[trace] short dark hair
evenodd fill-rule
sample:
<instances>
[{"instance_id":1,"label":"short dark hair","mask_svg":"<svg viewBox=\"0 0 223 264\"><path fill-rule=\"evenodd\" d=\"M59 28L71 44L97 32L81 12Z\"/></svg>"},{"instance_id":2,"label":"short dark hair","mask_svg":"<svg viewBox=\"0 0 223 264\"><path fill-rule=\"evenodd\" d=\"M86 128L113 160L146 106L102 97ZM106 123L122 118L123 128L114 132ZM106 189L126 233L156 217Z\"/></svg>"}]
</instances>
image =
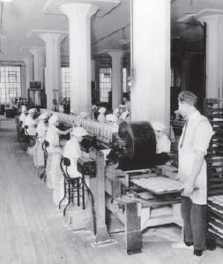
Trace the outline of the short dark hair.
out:
<instances>
[{"instance_id":1,"label":"short dark hair","mask_svg":"<svg viewBox=\"0 0 223 264\"><path fill-rule=\"evenodd\" d=\"M191 105L195 106L197 103L198 98L197 97L195 94L189 91L184 91L180 92L178 96L178 100L182 103L184 102L190 105Z\"/></svg>"}]
</instances>

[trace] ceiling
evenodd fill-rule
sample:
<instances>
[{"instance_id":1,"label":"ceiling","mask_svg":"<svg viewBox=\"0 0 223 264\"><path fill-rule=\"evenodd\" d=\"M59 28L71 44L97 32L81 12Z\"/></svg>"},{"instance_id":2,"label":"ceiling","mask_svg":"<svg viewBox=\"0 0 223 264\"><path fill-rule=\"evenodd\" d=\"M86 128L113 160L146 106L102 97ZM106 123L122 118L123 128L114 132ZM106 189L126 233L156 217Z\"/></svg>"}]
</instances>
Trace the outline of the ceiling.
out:
<instances>
[{"instance_id":1,"label":"ceiling","mask_svg":"<svg viewBox=\"0 0 223 264\"><path fill-rule=\"evenodd\" d=\"M41 0L15 0L9 3L3 2L5 0L0 0L1 10L0 61L20 61L30 56L29 48L45 47L44 43L38 36L38 32L51 32L60 31L68 34L69 30L67 17L59 12L59 5L74 2L90 2L95 5L99 6L99 10L91 19L91 39L92 55L95 55L104 50L113 49L117 49L130 50L130 3L132 0ZM197 14L203 9L211 8L214 9L223 9L223 1L217 0L170 0L171 4L171 40L172 54L182 55L185 51L203 53L204 51L204 38L205 34L204 26L195 19ZM61 43L61 53L64 57L69 56L69 36Z\"/></svg>"}]
</instances>

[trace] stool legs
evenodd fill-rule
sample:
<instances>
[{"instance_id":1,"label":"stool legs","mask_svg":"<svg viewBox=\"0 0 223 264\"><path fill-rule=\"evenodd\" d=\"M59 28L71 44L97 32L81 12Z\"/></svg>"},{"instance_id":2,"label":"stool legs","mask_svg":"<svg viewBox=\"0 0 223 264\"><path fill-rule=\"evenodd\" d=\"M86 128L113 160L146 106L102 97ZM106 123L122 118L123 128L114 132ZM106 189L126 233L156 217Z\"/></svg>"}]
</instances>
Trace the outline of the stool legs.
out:
<instances>
[{"instance_id":1,"label":"stool legs","mask_svg":"<svg viewBox=\"0 0 223 264\"><path fill-rule=\"evenodd\" d=\"M84 211L85 207L85 185L84 182L85 184L84 176L82 176L82 207Z\"/></svg>"},{"instance_id":2,"label":"stool legs","mask_svg":"<svg viewBox=\"0 0 223 264\"><path fill-rule=\"evenodd\" d=\"M68 198L68 202L65 207L63 211L63 215L65 216L66 215L66 211L68 207L71 203L74 203L74 198L76 197L77 199L77 206L80 206L80 199L82 196L82 208L84 211L85 207L85 192L84 179L82 178L77 178L72 180L74 181L72 182L68 182L65 178L64 181L64 195L62 199L60 200L59 205L59 209L61 209L62 202L63 202L66 197ZM75 196L75 191L77 195ZM81 193L80 191L81 189Z\"/></svg>"},{"instance_id":3,"label":"stool legs","mask_svg":"<svg viewBox=\"0 0 223 264\"><path fill-rule=\"evenodd\" d=\"M59 205L59 209L61 209L61 205L65 198L66 198L67 194L67 186L65 178L64 181L64 195L62 199L60 200Z\"/></svg>"},{"instance_id":4,"label":"stool legs","mask_svg":"<svg viewBox=\"0 0 223 264\"><path fill-rule=\"evenodd\" d=\"M80 182L79 184L79 178L78 178L74 181L76 182L77 194L77 205L80 206L80 191L79 186Z\"/></svg>"},{"instance_id":5,"label":"stool legs","mask_svg":"<svg viewBox=\"0 0 223 264\"><path fill-rule=\"evenodd\" d=\"M71 187L69 183L68 184L68 202L65 207L63 211L63 212L64 217L66 215L66 211L69 205L70 205L71 199L71 191L70 193Z\"/></svg>"}]
</instances>

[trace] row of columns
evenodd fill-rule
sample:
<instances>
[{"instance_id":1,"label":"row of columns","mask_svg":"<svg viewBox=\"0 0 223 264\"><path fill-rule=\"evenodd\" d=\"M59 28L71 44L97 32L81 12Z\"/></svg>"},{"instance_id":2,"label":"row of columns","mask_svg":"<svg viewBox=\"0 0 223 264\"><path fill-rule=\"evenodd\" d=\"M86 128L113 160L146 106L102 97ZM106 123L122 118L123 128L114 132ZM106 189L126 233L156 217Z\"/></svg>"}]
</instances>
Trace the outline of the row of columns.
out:
<instances>
[{"instance_id":1,"label":"row of columns","mask_svg":"<svg viewBox=\"0 0 223 264\"><path fill-rule=\"evenodd\" d=\"M131 88L132 114L132 120L137 121L147 120L150 121L159 121L163 123L168 127L170 116L170 79L171 75L170 68L170 2L165 0L160 0L155 3L148 1L134 0L132 3L132 28L131 73L134 68L133 84ZM82 4L74 3L60 6L60 11L67 16L69 23L70 59L70 82L71 108L74 113L84 112L90 112L91 104L91 63L90 22L91 16L98 11L98 7L88 3ZM223 62L222 58L223 52L222 48L223 36L222 24L223 19L217 15L212 16L201 16L197 19L207 22L206 81L206 98L222 96L222 86L223 80L222 76ZM45 83L47 98L47 107L51 109L52 103L52 99L61 99L60 86L60 44L67 34L57 33L53 33L43 33L38 36L45 42L46 72ZM105 51L112 57L112 106L114 110L121 102L122 92L122 64L123 52L117 51ZM44 82L44 52L40 50L29 49L34 58L34 78Z\"/></svg>"},{"instance_id":2,"label":"row of columns","mask_svg":"<svg viewBox=\"0 0 223 264\"><path fill-rule=\"evenodd\" d=\"M68 17L70 35L69 33L70 74L70 100L72 112L76 113L83 112L90 112L91 108L91 75L92 69L91 56L90 29L91 27L90 22L91 16L97 12L98 7L88 4L69 4L60 6L60 11ZM47 108L52 108L52 100L55 99L59 102L61 97L60 82L60 59L61 55L60 51L61 43L67 35L60 32L54 32L52 33L40 33L39 36L45 43L45 52L39 48L33 48L29 50L33 57L33 70L32 77L27 78L27 87L29 87L30 79L37 80L45 83L47 99ZM118 107L121 102L122 94L122 59L124 52L120 51L109 51L108 53L112 59L112 84L113 88L112 96L113 108ZM27 76L30 76L29 68L30 70L31 63L29 59L24 59L27 67ZM44 73L45 61L46 65L45 80L44 77Z\"/></svg>"}]
</instances>

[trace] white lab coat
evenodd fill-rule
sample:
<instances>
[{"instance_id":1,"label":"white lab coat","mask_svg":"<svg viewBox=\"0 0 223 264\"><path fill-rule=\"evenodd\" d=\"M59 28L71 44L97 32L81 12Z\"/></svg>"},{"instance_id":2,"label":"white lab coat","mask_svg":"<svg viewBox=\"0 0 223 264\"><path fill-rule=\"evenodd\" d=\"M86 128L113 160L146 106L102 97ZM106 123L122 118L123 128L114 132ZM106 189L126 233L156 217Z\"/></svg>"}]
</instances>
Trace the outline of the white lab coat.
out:
<instances>
[{"instance_id":1,"label":"white lab coat","mask_svg":"<svg viewBox=\"0 0 223 264\"><path fill-rule=\"evenodd\" d=\"M207 150L209 146L210 141L213 134L213 130L209 122L206 117L202 116L197 110L188 119L188 123L186 131L183 129L181 137L179 141L178 149L179 165L178 169L179 177L180 181L186 182L190 179L194 164L195 157L197 152L201 152L205 155L207 154ZM203 205L207 203L207 167L205 159L204 159L199 173L196 179L195 184L195 188L191 195L188 195L195 204L199 204ZM183 145L181 144L183 140Z\"/></svg>"}]
</instances>

